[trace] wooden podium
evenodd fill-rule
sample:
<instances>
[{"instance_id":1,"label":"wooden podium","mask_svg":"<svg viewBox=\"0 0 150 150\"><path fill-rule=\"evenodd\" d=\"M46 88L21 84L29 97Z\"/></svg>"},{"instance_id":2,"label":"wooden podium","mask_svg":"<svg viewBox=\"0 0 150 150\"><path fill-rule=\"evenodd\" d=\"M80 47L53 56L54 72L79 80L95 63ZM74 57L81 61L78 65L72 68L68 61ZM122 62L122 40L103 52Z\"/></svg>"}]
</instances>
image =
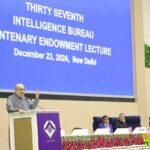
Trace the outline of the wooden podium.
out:
<instances>
[{"instance_id":1,"label":"wooden podium","mask_svg":"<svg viewBox=\"0 0 150 150\"><path fill-rule=\"evenodd\" d=\"M37 111L32 111L26 112L22 114L18 113L11 113L9 114L10 134L10 144L11 150L61 150L61 146L60 129L59 116L59 112L57 111L51 111L39 110Z\"/></svg>"}]
</instances>

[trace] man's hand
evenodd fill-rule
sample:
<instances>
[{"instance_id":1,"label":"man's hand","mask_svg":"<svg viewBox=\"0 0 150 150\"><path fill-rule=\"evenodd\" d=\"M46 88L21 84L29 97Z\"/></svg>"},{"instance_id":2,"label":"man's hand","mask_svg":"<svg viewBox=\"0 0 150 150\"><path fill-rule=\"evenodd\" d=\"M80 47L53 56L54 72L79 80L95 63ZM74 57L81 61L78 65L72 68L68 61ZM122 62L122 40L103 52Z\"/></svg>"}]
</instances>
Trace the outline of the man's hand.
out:
<instances>
[{"instance_id":1,"label":"man's hand","mask_svg":"<svg viewBox=\"0 0 150 150\"><path fill-rule=\"evenodd\" d=\"M35 96L35 98L39 98L39 93L40 92L36 91Z\"/></svg>"}]
</instances>

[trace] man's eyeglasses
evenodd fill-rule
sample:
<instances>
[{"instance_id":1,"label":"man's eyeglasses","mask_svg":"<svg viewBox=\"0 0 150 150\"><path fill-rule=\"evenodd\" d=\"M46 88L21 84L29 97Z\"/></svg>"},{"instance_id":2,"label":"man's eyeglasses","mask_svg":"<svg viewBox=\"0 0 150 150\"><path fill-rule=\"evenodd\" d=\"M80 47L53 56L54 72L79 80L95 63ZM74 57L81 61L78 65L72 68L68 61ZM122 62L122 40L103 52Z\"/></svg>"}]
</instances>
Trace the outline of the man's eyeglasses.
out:
<instances>
[{"instance_id":1,"label":"man's eyeglasses","mask_svg":"<svg viewBox=\"0 0 150 150\"><path fill-rule=\"evenodd\" d=\"M25 91L25 88L19 88L21 89L17 89L20 91Z\"/></svg>"}]
</instances>

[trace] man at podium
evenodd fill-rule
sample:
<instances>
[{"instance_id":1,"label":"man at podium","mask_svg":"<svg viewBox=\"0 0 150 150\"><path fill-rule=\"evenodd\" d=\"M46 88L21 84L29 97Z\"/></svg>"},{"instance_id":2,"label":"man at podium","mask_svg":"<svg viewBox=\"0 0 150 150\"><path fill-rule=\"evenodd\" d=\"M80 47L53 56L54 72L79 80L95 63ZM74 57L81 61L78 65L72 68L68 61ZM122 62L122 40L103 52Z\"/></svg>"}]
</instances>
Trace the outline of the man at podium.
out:
<instances>
[{"instance_id":1,"label":"man at podium","mask_svg":"<svg viewBox=\"0 0 150 150\"><path fill-rule=\"evenodd\" d=\"M19 83L17 85L16 83L15 92L13 94L8 97L6 106L7 110L9 113L14 112L18 112L22 113L26 111L28 111L32 109L34 109L38 106L39 100L39 94L40 93L36 92L35 97L36 98L32 100L27 98L28 97L23 96L25 95L25 86L23 84Z\"/></svg>"}]
</instances>

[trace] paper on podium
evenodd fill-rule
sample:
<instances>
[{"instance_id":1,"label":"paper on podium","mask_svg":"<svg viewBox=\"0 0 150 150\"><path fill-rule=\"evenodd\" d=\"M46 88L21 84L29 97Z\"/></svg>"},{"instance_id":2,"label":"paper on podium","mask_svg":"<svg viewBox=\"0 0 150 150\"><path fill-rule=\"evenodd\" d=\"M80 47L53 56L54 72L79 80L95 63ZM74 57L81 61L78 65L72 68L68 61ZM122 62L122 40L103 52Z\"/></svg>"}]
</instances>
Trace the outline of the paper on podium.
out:
<instances>
[{"instance_id":1,"label":"paper on podium","mask_svg":"<svg viewBox=\"0 0 150 150\"><path fill-rule=\"evenodd\" d=\"M114 133L115 134L130 134L130 129L128 128L117 128Z\"/></svg>"},{"instance_id":2,"label":"paper on podium","mask_svg":"<svg viewBox=\"0 0 150 150\"><path fill-rule=\"evenodd\" d=\"M101 135L110 134L110 130L107 128L99 128L95 130L94 135Z\"/></svg>"}]
</instances>

